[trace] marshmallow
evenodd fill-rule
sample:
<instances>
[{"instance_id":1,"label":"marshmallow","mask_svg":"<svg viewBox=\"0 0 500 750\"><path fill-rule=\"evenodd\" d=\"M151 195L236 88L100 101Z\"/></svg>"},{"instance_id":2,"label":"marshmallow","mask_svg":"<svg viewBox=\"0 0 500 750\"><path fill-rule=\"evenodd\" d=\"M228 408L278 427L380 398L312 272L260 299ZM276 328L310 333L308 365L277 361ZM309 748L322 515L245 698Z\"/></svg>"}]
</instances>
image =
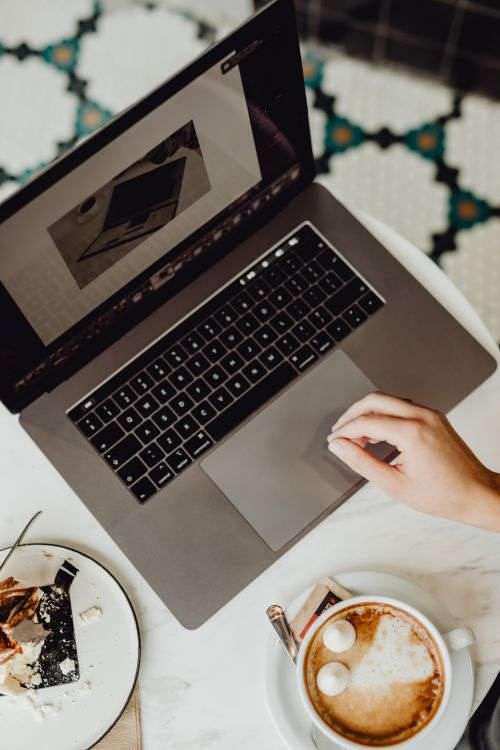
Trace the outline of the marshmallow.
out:
<instances>
[{"instance_id":1,"label":"marshmallow","mask_svg":"<svg viewBox=\"0 0 500 750\"><path fill-rule=\"evenodd\" d=\"M324 694L331 697L335 696L343 692L347 687L350 681L350 673L346 666L339 662L330 662L321 667L317 674L317 688Z\"/></svg>"},{"instance_id":2,"label":"marshmallow","mask_svg":"<svg viewBox=\"0 0 500 750\"><path fill-rule=\"evenodd\" d=\"M332 652L339 653L346 651L352 648L356 640L356 631L352 624L346 620L339 620L332 623L325 628L323 632L322 638L324 646Z\"/></svg>"}]
</instances>

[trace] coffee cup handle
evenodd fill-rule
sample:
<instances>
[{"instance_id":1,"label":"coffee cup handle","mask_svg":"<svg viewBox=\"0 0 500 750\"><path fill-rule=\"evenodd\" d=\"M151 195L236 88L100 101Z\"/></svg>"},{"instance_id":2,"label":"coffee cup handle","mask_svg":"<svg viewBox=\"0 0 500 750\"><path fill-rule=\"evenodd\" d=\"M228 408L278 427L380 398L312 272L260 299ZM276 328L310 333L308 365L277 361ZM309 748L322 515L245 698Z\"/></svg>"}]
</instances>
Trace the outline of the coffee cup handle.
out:
<instances>
[{"instance_id":1,"label":"coffee cup handle","mask_svg":"<svg viewBox=\"0 0 500 750\"><path fill-rule=\"evenodd\" d=\"M457 651L476 643L476 637L472 629L468 627L460 627L443 634L443 638L450 651Z\"/></svg>"}]
</instances>

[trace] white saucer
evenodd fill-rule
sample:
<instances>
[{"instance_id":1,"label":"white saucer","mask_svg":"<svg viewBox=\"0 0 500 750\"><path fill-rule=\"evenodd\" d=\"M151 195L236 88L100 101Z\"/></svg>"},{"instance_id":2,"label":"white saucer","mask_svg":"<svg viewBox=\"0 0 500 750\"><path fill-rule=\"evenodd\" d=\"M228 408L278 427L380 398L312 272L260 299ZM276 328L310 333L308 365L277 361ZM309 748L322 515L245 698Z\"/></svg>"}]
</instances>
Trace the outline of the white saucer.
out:
<instances>
[{"instance_id":1,"label":"white saucer","mask_svg":"<svg viewBox=\"0 0 500 750\"><path fill-rule=\"evenodd\" d=\"M295 684L295 668L279 642L271 633L265 655L265 683L268 708L277 730L290 750L317 750L311 735L312 727L311 722L301 703ZM474 684L472 661L467 648L451 654L453 677L451 696L447 710L432 732L421 739L416 738L407 746L409 750L453 750L466 727L472 707ZM349 572L332 576L343 586L354 594L369 594L394 597L414 606L424 614L443 632L452 629L456 624L450 614L436 598L413 583L396 576L380 572ZM296 598L285 610L290 621L305 601L311 590L309 589ZM321 736L320 750L339 750L340 746Z\"/></svg>"},{"instance_id":2,"label":"white saucer","mask_svg":"<svg viewBox=\"0 0 500 750\"><path fill-rule=\"evenodd\" d=\"M114 725L126 706L136 682L140 656L140 640L136 618L128 597L116 579L101 565L82 553L59 546L44 544L31 544L18 547L1 576L14 576L23 586L46 585L53 582L56 573L64 560L69 560L78 570L70 590L81 680L75 683L36 690L34 696L35 703L55 706L55 711L41 720L30 707L25 696L19 701L10 697L0 697L1 746L14 750L25 750L32 747L54 750L87 750L95 745ZM102 618L84 625L78 615L95 604L102 609Z\"/></svg>"}]
</instances>

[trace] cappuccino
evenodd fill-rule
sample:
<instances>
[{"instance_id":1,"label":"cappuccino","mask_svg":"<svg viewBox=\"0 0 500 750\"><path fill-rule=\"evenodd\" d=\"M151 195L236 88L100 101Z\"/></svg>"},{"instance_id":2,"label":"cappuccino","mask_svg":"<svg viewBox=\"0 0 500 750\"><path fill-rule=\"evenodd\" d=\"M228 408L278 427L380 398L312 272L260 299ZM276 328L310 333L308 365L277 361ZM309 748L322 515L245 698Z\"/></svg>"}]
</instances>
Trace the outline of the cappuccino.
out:
<instances>
[{"instance_id":1,"label":"cappuccino","mask_svg":"<svg viewBox=\"0 0 500 750\"><path fill-rule=\"evenodd\" d=\"M385 747L408 740L418 733L433 719L443 699L445 674L438 646L423 625L406 612L390 605L374 602L344 608L327 619L314 635L308 646L304 662L304 680L310 700L321 719L338 734L357 743L371 747ZM350 671L346 688L339 694L329 695L321 690L321 678L318 686L318 674L323 667L333 662L340 663ZM336 621L346 621L354 627L356 640L350 649L337 653L328 649L329 638L323 639L324 631Z\"/></svg>"}]
</instances>

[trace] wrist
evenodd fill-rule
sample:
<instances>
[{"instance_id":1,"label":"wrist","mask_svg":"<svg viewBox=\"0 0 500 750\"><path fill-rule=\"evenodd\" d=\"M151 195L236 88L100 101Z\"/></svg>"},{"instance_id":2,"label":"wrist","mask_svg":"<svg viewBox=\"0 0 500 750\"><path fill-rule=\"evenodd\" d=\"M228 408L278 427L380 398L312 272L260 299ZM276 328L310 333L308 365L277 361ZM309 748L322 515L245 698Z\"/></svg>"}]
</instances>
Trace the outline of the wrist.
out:
<instances>
[{"instance_id":1,"label":"wrist","mask_svg":"<svg viewBox=\"0 0 500 750\"><path fill-rule=\"evenodd\" d=\"M500 475L494 472L488 471L487 475L480 481L470 494L470 501L465 515L464 522L484 529L500 533Z\"/></svg>"}]
</instances>

